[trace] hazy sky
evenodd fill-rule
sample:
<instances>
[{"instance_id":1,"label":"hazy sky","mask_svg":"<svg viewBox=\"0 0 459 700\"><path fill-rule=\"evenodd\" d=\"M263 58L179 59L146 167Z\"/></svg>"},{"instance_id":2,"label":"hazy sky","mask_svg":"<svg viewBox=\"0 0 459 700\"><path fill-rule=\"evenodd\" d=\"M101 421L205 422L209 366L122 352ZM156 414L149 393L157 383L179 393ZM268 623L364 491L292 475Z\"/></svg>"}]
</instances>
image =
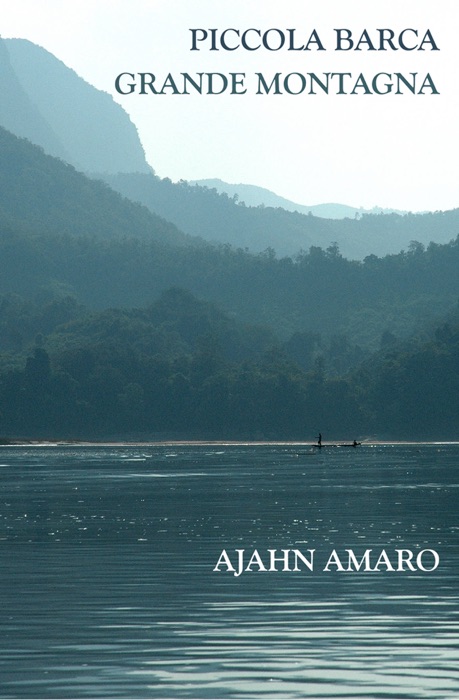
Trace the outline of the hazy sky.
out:
<instances>
[{"instance_id":1,"label":"hazy sky","mask_svg":"<svg viewBox=\"0 0 459 700\"><path fill-rule=\"evenodd\" d=\"M217 177L229 182L257 184L302 204L337 202L366 207L381 206L412 210L443 209L459 207L458 169L458 92L459 44L457 37L459 3L455 0L247 0L0 0L1 36L27 38L49 50L93 85L114 95L137 126L148 160L158 175L176 180ZM364 95L307 94L256 95L256 72L272 80L273 74L347 72L356 80L361 72L370 83L376 73L417 73L420 83L429 72L440 94ZM114 81L120 72L152 72L160 85L170 72L177 80L181 73L245 73L246 94L240 95L116 95ZM191 51L191 28L227 29L296 30L295 46L304 44L315 29L326 51L209 50L209 43L196 52ZM374 51L336 51L335 29L350 29L356 41L365 29L373 42L379 46L377 29L393 29L396 38L403 29L417 29L419 41L429 29L440 50ZM404 34L407 45L413 46L414 32ZM269 40L274 44L276 32L269 33Z\"/></svg>"}]
</instances>

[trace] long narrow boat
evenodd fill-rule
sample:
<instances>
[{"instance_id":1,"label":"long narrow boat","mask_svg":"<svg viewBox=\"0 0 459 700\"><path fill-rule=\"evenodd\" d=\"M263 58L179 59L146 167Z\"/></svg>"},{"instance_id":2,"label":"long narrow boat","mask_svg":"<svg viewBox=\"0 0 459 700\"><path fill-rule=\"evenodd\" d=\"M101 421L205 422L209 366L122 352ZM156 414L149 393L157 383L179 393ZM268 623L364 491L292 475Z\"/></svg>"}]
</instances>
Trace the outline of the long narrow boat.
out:
<instances>
[{"instance_id":1,"label":"long narrow boat","mask_svg":"<svg viewBox=\"0 0 459 700\"><path fill-rule=\"evenodd\" d=\"M298 452L297 455L303 455L314 454L316 449L317 450L333 448L356 448L361 446L361 442L354 441L351 443L339 443L335 444L329 443L321 443L323 444L314 443L305 446L310 448L310 452Z\"/></svg>"},{"instance_id":2,"label":"long narrow boat","mask_svg":"<svg viewBox=\"0 0 459 700\"><path fill-rule=\"evenodd\" d=\"M348 447L355 448L359 446L361 446L361 442L354 441L353 443L332 444L330 444L323 445L320 447Z\"/></svg>"}]
</instances>

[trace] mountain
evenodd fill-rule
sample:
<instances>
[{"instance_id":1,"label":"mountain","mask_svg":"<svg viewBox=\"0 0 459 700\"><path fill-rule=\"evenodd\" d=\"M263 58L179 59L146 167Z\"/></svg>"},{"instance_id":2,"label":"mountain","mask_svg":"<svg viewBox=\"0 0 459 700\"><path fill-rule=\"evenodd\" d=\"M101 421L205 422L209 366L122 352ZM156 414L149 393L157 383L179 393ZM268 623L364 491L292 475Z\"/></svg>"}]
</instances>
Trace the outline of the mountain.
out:
<instances>
[{"instance_id":1,"label":"mountain","mask_svg":"<svg viewBox=\"0 0 459 700\"><path fill-rule=\"evenodd\" d=\"M110 186L130 199L141 203L173 223L188 234L201 237L209 241L230 244L256 253L272 248L279 256L291 256L316 245L325 249L336 244L343 255L351 259L362 259L370 255L383 256L409 249L412 240L427 245L431 242L446 243L455 238L459 229L459 210L421 214L364 214L358 219L329 219L287 211L279 207L251 207L242 205L225 193L219 194L216 190L182 181L175 183L168 179L160 179L152 173L146 174L125 173L103 176Z\"/></svg>"},{"instance_id":2,"label":"mountain","mask_svg":"<svg viewBox=\"0 0 459 700\"><path fill-rule=\"evenodd\" d=\"M358 219L325 219L274 206L247 206L215 189L157 178L145 163L135 129L105 94L81 87L81 80L41 48L14 40L9 55L0 41L0 86L3 91L0 119L30 141L0 129L0 432L5 435L81 437L155 432L246 437L301 438L318 424L329 432L380 433L410 439L414 436L455 439L459 417L459 319L457 305L459 294L459 210L418 215L364 214ZM97 171L138 205L74 168ZM215 241L215 246L186 235L156 212L188 231ZM109 154L103 130L121 145ZM70 112L84 105L85 114L72 123ZM379 258L373 253L401 248L406 250ZM52 104L44 93L54 80ZM274 250L293 253L292 257L277 258Z\"/></svg>"},{"instance_id":3,"label":"mountain","mask_svg":"<svg viewBox=\"0 0 459 700\"><path fill-rule=\"evenodd\" d=\"M147 163L136 129L123 109L107 94L90 85L46 50L24 39L0 40L0 86L2 90L0 122L18 135L24 136L77 169L104 180L121 194L148 207L151 212L169 221L187 234L215 243L229 244L257 253L271 248L280 256L291 256L315 246L326 249L337 244L342 254L352 259L362 259L369 255L381 256L408 248L412 241L446 243L457 235L459 228L459 211L401 215L397 213L374 214L336 205L303 208L260 188L236 185L238 192L231 196L217 190L227 186L219 181L207 181L211 188L158 178ZM241 197L254 202L264 200L260 206L248 206L241 204ZM48 220L47 226L52 227L56 220ZM345 215L342 219L332 218Z\"/></svg>"},{"instance_id":4,"label":"mountain","mask_svg":"<svg viewBox=\"0 0 459 700\"><path fill-rule=\"evenodd\" d=\"M288 211L294 211L305 214L312 214L317 217L333 219L352 218L358 217L364 214L388 214L392 213L405 214L406 212L393 209L383 209L376 206L370 210L334 203L328 203L316 205L302 205L282 197L267 189L253 185L243 184L231 184L218 179L189 180L190 184L217 190L220 194L225 193L239 203L254 207L264 206L276 208L280 207Z\"/></svg>"},{"instance_id":5,"label":"mountain","mask_svg":"<svg viewBox=\"0 0 459 700\"><path fill-rule=\"evenodd\" d=\"M127 200L103 183L89 178L25 140L0 129L0 294L14 293L26 297L67 293L90 308L140 306L150 303L169 287L178 286L188 290L200 298L217 304L239 321L269 326L279 338L287 339L294 333L304 334L295 340L295 356L305 367L323 345L316 341L313 351L297 349L312 345L306 333L348 337L335 343L336 367L354 362L354 346L375 350L385 330L398 337L404 337L426 320L448 312L459 297L458 241L445 246L413 244L406 253L380 258L369 256L363 262L346 259L334 245L324 250L317 246L292 258L277 258L272 250L254 255L226 244L212 245L188 236L144 207ZM226 196L225 203L243 213L262 214L269 225L268 209L238 207ZM272 209L283 217L294 217L343 226L344 222L333 222ZM198 187L204 197L212 196L219 202L221 196ZM184 185L185 195L194 189ZM368 217L377 220L388 217Z\"/></svg>"},{"instance_id":6,"label":"mountain","mask_svg":"<svg viewBox=\"0 0 459 700\"><path fill-rule=\"evenodd\" d=\"M448 244L412 244L405 253L356 261L343 258L336 245L279 259L269 250L255 255L228 245L192 244L196 242L142 206L135 204L28 142L0 129L0 436L81 438L155 433L222 437L300 439L318 423L330 433L381 434L409 439L413 436L454 439L459 413L457 394L459 383L458 356L459 238ZM275 215L338 226L362 222L322 220L276 209L243 207L212 191L159 181L159 191L191 198L198 196L252 215ZM453 212L412 218L415 231L425 222L446 228L454 224ZM361 217L373 222L390 219L395 227L411 217Z\"/></svg>"},{"instance_id":7,"label":"mountain","mask_svg":"<svg viewBox=\"0 0 459 700\"><path fill-rule=\"evenodd\" d=\"M69 156L59 138L50 125L40 112L20 82L11 64L6 42L0 38L0 87L2 98L0 102L0 125L19 136L28 138L31 142L41 145L47 153L68 160Z\"/></svg>"},{"instance_id":8,"label":"mountain","mask_svg":"<svg viewBox=\"0 0 459 700\"><path fill-rule=\"evenodd\" d=\"M113 99L109 94L96 89L81 78L71 69L43 48L23 39L0 39L0 85L2 89L2 105L0 109L0 124L17 135L27 138L50 154L59 157L79 170L89 173L96 172L114 173L121 172L150 172L136 128L125 111Z\"/></svg>"},{"instance_id":9,"label":"mountain","mask_svg":"<svg viewBox=\"0 0 459 700\"><path fill-rule=\"evenodd\" d=\"M143 206L131 202L112 190L103 182L91 179L61 160L45 154L41 148L30 143L27 139L19 138L0 127L0 223L3 235L8 227L35 233L54 233L105 238L122 238L128 236L151 239L172 244L192 244L193 240Z\"/></svg>"}]
</instances>

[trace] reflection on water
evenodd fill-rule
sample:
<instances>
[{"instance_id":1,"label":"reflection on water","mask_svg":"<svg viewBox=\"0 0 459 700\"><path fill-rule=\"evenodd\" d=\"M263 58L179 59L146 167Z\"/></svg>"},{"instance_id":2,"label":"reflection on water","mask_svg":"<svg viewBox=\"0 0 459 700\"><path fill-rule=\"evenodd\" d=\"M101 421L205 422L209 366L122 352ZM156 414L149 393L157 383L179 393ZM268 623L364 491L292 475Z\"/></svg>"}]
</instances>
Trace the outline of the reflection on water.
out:
<instances>
[{"instance_id":1,"label":"reflection on water","mask_svg":"<svg viewBox=\"0 0 459 700\"><path fill-rule=\"evenodd\" d=\"M364 446L357 450L323 450L316 454L299 454L295 446L185 446L1 448L0 457L1 496L0 501L0 594L2 629L0 648L1 698L339 698L459 698L458 592L458 445L417 446ZM361 555L366 550L433 549L439 553L441 563L435 571L323 572L323 565L333 548L342 553L347 547ZM264 559L268 549L316 549L314 572L244 572L239 576L213 570L222 550L244 549L250 554L256 548Z\"/></svg>"}]
</instances>

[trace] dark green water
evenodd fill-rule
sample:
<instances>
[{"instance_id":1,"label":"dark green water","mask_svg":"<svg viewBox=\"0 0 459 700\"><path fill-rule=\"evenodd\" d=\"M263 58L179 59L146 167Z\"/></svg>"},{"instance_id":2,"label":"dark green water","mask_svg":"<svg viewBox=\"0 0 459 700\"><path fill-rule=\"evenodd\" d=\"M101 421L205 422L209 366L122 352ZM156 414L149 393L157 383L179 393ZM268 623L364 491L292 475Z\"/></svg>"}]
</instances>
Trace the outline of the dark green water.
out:
<instances>
[{"instance_id":1,"label":"dark green water","mask_svg":"<svg viewBox=\"0 0 459 700\"><path fill-rule=\"evenodd\" d=\"M298 456L296 446L71 447L0 448L0 698L459 698L459 445L386 446L324 450ZM361 556L367 548L377 555L384 549L393 561L395 549L435 550L441 561L434 571L351 571L323 570L333 548L344 558L346 548ZM237 577L225 570L213 572L223 548L236 564L235 549L244 549L248 559L256 548L269 569L268 549L314 549L314 570L260 572L258 565ZM425 569L433 566L433 555L426 555Z\"/></svg>"}]
</instances>

